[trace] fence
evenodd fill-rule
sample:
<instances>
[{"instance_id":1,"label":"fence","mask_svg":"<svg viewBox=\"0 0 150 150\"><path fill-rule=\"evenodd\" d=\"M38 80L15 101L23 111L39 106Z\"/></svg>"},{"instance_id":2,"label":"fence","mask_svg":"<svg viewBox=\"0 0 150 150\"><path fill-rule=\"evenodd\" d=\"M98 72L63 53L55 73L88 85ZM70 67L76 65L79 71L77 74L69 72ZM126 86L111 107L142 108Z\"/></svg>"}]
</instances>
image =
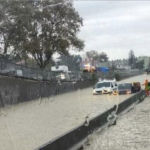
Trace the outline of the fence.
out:
<instances>
[{"instance_id":1,"label":"fence","mask_svg":"<svg viewBox=\"0 0 150 150\"><path fill-rule=\"evenodd\" d=\"M30 79L35 80L49 80L54 81L59 79L60 73L54 72L51 71L49 67L49 69L42 69L29 67L21 65L15 64L16 63L11 63L3 61L0 61L0 74L3 75L8 76L12 76L20 78ZM76 80L76 81L81 80L90 80L95 79L95 80L101 77L106 76L106 77L110 74L108 73L104 74L98 73L80 72L71 72L67 74L69 74L69 77L64 80L67 81L65 80L69 81Z\"/></svg>"},{"instance_id":2,"label":"fence","mask_svg":"<svg viewBox=\"0 0 150 150\"><path fill-rule=\"evenodd\" d=\"M6 62L2 61L0 61L0 74L3 75L8 76L12 76L16 77L29 79L36 80L55 80L57 79L57 75L59 74L56 73L51 71L49 67L49 69L44 69L28 67L26 66L20 65L13 63ZM71 80L72 79L80 79L81 77L81 73L79 72L74 72L70 73ZM88 77L91 75L87 74L86 77Z\"/></svg>"},{"instance_id":3,"label":"fence","mask_svg":"<svg viewBox=\"0 0 150 150\"><path fill-rule=\"evenodd\" d=\"M34 79L38 79L38 78L40 79L44 77L44 75L47 76L46 78L48 79L48 77L49 77L47 73L49 72L44 73L46 72L44 71L43 71L40 69L28 67L21 65L16 64L2 61L0 61L0 72L2 75L15 76L29 78Z\"/></svg>"},{"instance_id":4,"label":"fence","mask_svg":"<svg viewBox=\"0 0 150 150\"><path fill-rule=\"evenodd\" d=\"M12 76L20 78L30 79L35 80L47 80L51 81L60 80L60 76L58 73L54 72L51 71L49 67L49 69L42 69L29 67L21 65L15 64L16 63L11 63L3 61L0 61L0 74L3 75L8 76ZM69 77L67 77L66 76L65 81L69 81L76 80L76 81L81 80L96 80L99 78L109 78L109 77L113 78L115 77L115 73L112 71L110 71L105 73L99 72L94 73L84 72L73 72L69 73ZM132 71L126 70L128 71L121 72L117 72L118 76L119 74L120 79L133 76L142 74L143 72L144 71L136 70Z\"/></svg>"}]
</instances>

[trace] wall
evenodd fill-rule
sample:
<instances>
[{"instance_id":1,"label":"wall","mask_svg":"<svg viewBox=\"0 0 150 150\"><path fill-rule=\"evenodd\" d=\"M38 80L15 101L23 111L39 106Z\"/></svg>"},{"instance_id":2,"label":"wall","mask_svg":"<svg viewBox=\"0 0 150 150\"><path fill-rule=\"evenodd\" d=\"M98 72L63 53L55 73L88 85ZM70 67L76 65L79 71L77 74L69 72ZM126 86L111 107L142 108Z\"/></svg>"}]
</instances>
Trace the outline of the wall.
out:
<instances>
[{"instance_id":1,"label":"wall","mask_svg":"<svg viewBox=\"0 0 150 150\"><path fill-rule=\"evenodd\" d=\"M7 77L1 76L0 79L0 106L4 107L4 106L8 105L17 104L23 102L30 101L35 99L47 97L54 96L58 94L65 93L71 91L78 90L76 89L81 89L89 87L93 85L93 82L91 81L73 82L60 82L62 83L54 82L40 82L28 80L14 78L12 77Z\"/></svg>"}]
</instances>

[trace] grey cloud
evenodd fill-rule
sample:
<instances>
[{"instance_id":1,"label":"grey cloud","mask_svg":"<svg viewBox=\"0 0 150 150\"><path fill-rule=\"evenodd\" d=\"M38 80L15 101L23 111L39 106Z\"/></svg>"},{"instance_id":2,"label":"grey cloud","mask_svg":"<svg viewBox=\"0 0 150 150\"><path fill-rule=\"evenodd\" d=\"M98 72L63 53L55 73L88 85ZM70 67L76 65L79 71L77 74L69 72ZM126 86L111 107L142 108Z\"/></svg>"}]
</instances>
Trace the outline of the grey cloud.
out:
<instances>
[{"instance_id":1,"label":"grey cloud","mask_svg":"<svg viewBox=\"0 0 150 150\"><path fill-rule=\"evenodd\" d=\"M111 59L123 58L128 57L128 52L131 48L134 50L136 55L138 56L142 54L145 55L150 55L149 49L150 45L150 8L150 2L146 1L142 2L143 1L134 1L130 2L120 1L122 2L110 1L105 2L103 1L75 1L75 8L84 19L84 26L79 34L80 38L84 39L86 46L84 51L94 49L100 51L105 51Z\"/></svg>"}]
</instances>

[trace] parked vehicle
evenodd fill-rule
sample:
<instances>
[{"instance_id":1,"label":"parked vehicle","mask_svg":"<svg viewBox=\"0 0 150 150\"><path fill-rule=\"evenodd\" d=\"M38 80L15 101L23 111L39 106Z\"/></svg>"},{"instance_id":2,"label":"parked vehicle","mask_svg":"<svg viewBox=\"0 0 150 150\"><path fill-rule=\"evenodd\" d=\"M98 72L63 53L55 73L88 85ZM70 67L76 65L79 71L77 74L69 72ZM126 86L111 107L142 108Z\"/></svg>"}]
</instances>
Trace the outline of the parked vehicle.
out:
<instances>
[{"instance_id":1,"label":"parked vehicle","mask_svg":"<svg viewBox=\"0 0 150 150\"><path fill-rule=\"evenodd\" d=\"M113 93L114 95L129 94L135 93L140 91L141 90L141 86L139 82L134 82L132 83L124 83L118 84L117 90L114 90Z\"/></svg>"},{"instance_id":2,"label":"parked vehicle","mask_svg":"<svg viewBox=\"0 0 150 150\"><path fill-rule=\"evenodd\" d=\"M114 90L113 94L116 95L127 94L131 94L132 92L132 83L120 83L122 84L118 84L118 86L117 90Z\"/></svg>"},{"instance_id":3,"label":"parked vehicle","mask_svg":"<svg viewBox=\"0 0 150 150\"><path fill-rule=\"evenodd\" d=\"M117 85L116 80L104 80L102 81L101 81L97 83L96 84L93 88L93 95L102 94L114 93L112 92L117 89Z\"/></svg>"},{"instance_id":4,"label":"parked vehicle","mask_svg":"<svg viewBox=\"0 0 150 150\"><path fill-rule=\"evenodd\" d=\"M132 93L135 93L140 91L141 90L141 86L140 82L133 82L132 85Z\"/></svg>"},{"instance_id":5,"label":"parked vehicle","mask_svg":"<svg viewBox=\"0 0 150 150\"><path fill-rule=\"evenodd\" d=\"M69 72L68 67L68 66L53 66L52 68L51 66L51 71L54 73L55 79L60 80L70 80Z\"/></svg>"}]
</instances>

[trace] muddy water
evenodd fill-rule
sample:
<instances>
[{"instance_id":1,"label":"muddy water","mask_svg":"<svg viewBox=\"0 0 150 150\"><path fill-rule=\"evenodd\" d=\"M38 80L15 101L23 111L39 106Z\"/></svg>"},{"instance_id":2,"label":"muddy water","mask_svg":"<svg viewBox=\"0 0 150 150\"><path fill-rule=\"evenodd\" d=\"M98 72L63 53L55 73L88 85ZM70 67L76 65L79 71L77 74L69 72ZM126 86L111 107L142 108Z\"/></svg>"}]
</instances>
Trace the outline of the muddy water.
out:
<instances>
[{"instance_id":1,"label":"muddy water","mask_svg":"<svg viewBox=\"0 0 150 150\"><path fill-rule=\"evenodd\" d=\"M37 100L3 108L0 109L0 150L32 150L37 147L69 130L80 124L84 122L86 116L92 117L108 109L114 105L122 101L131 95L127 95L115 96L106 95L100 96L102 95L92 96L92 88L88 88L86 89L77 91L65 94L59 95L55 97L50 98L46 98L41 101ZM144 75L124 80L124 82L137 81L143 82L148 77L145 75Z\"/></svg>"}]
</instances>

